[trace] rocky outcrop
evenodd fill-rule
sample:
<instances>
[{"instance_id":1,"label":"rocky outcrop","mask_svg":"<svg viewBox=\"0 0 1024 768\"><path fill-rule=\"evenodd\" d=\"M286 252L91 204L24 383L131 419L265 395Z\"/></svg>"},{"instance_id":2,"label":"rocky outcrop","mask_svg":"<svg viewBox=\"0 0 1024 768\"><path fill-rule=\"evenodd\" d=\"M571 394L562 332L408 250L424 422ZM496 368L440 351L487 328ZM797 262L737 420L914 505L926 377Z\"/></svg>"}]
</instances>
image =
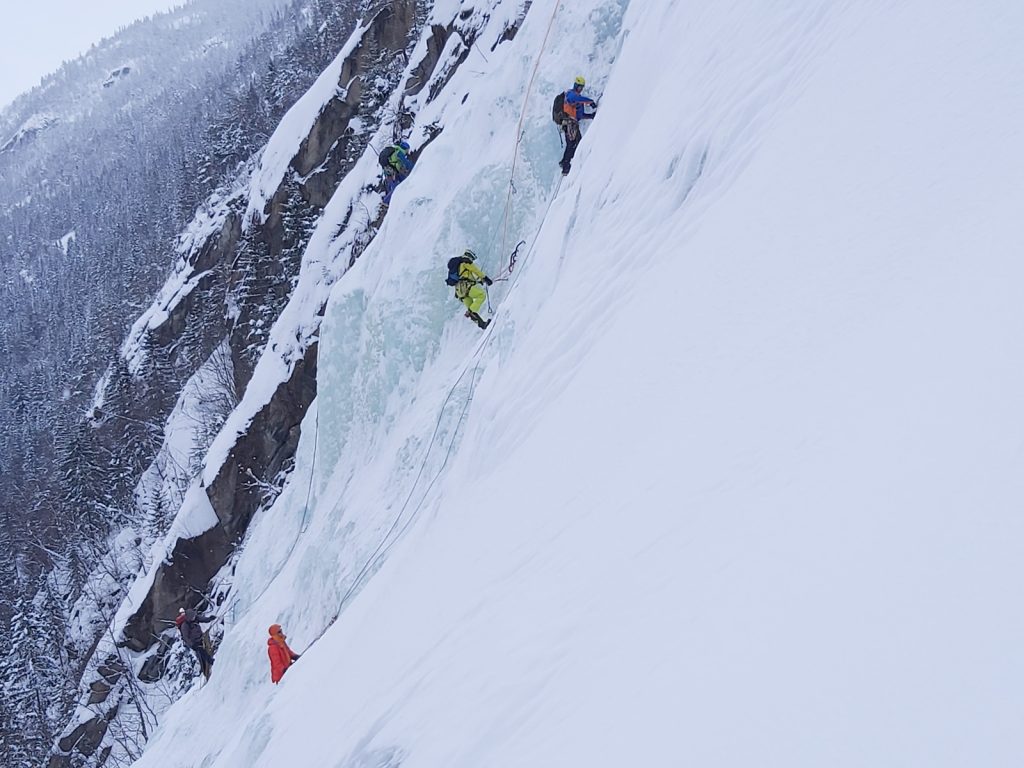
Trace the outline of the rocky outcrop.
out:
<instances>
[{"instance_id":1,"label":"rocky outcrop","mask_svg":"<svg viewBox=\"0 0 1024 768\"><path fill-rule=\"evenodd\" d=\"M245 201L236 201L232 212L190 259L188 279L197 279L196 287L169 310L163 322L146 333L147 357L162 362L151 365L191 375L197 350L207 353L228 333L236 390L241 396L265 347L270 329L290 297L305 246L322 209L336 190L341 179L366 149L368 133L351 130L353 118L375 123L398 81L423 5L414 0L385 3L372 18L357 45L341 64L336 96L324 104L309 131L298 146L285 178L266 204L263 219L246 229L237 212ZM301 419L315 395L315 343L240 438L207 493L220 524L196 537L177 540L166 562L159 568L149 594L129 620L124 631L124 646L139 651L152 648L180 605L191 605L238 545L262 499L256 487L274 482L292 459L298 442ZM166 413L170 403L154 401L154 389L174 392L176 387L156 388L140 376L136 400L147 413ZM161 665L146 663L147 676L157 674ZM421 67L436 66L439 49ZM190 333L199 334L187 344L181 343Z\"/></svg>"},{"instance_id":2,"label":"rocky outcrop","mask_svg":"<svg viewBox=\"0 0 1024 768\"><path fill-rule=\"evenodd\" d=\"M120 705L116 703L102 714L80 723L69 732L58 740L57 745L62 754L56 753L51 756L47 764L47 768L66 768L72 765L70 756L76 754L88 758L96 754L97 750L103 742L111 723L117 715ZM96 764L102 765L110 751L110 747L106 747L100 754Z\"/></svg>"},{"instance_id":3,"label":"rocky outcrop","mask_svg":"<svg viewBox=\"0 0 1024 768\"><path fill-rule=\"evenodd\" d=\"M120 682L128 670L122 662L115 657L109 657L106 662L98 667L97 671L100 677L89 684L90 695L87 705L95 705L105 702L113 688Z\"/></svg>"},{"instance_id":4,"label":"rocky outcrop","mask_svg":"<svg viewBox=\"0 0 1024 768\"><path fill-rule=\"evenodd\" d=\"M204 361L227 332L224 301L224 275L236 250L241 234L241 217L236 210L227 215L219 230L210 236L190 261L190 278L197 280L197 286L171 309L166 320L149 333L149 342L151 346L162 351L165 358L180 379L179 385L196 371L196 361ZM183 351L188 349L187 358Z\"/></svg>"},{"instance_id":5,"label":"rocky outcrop","mask_svg":"<svg viewBox=\"0 0 1024 768\"><path fill-rule=\"evenodd\" d=\"M412 72L411 83L405 92L409 95L418 94L430 82L428 101L435 99L444 89L454 74L467 59L474 46L478 44L478 20L474 20L474 9L468 9L461 12L448 26L432 25L427 42L427 53L423 60ZM524 17L520 17L517 21L504 29L502 33L489 47L492 52L503 42L513 40ZM453 35L459 39L452 45L452 55L441 68L437 68L443 53Z\"/></svg>"},{"instance_id":6,"label":"rocky outcrop","mask_svg":"<svg viewBox=\"0 0 1024 768\"><path fill-rule=\"evenodd\" d=\"M427 38L427 51L424 58L412 71L406 91L406 95L413 96L421 92L436 68L451 32L451 28L435 24L431 26L430 34Z\"/></svg>"},{"instance_id":7,"label":"rocky outcrop","mask_svg":"<svg viewBox=\"0 0 1024 768\"><path fill-rule=\"evenodd\" d=\"M290 378L279 386L270 401L261 409L245 434L239 438L216 478L206 492L220 523L197 537L178 539L170 555L157 572L153 585L137 611L130 618L124 629L124 645L135 651L146 650L159 640L160 633L172 620L180 606L194 606L197 601L197 589L205 589L210 580L225 564L247 529L252 517L264 502L253 479L274 479L293 458L298 442L302 418L316 394L316 360L317 344L308 347L304 358L295 365Z\"/></svg>"},{"instance_id":8,"label":"rocky outcrop","mask_svg":"<svg viewBox=\"0 0 1024 768\"><path fill-rule=\"evenodd\" d=\"M152 391L157 370L170 371L170 382L183 382L218 343L228 338L235 391L243 398L275 323L291 297L309 237L343 177L368 148L369 126L391 123L401 130L406 118L392 110L395 88L411 97L429 86L431 99L438 94L470 52L476 34L465 13L446 26L431 25L424 55L404 83L399 80L429 3L419 0L397 0L380 4L358 44L342 62L335 95L323 105L306 136L299 142L283 180L254 221L243 221L241 213L249 201L236 197L220 227L189 257L187 278L196 281L190 292L169 308L160 324L148 329L145 340L149 369L134 382L140 410L166 414L177 390L172 386L163 394ZM154 574L150 589L125 624L117 645L140 655L137 678L123 670L112 676L99 670L86 682L82 703L105 712L68 730L59 741L49 766L102 765L104 735L119 706L128 712L132 688L163 679L174 649L173 619L180 606L197 606L242 541L255 514L266 505L265 489L280 486L294 459L305 414L316 395L317 343L312 341L236 440L205 491L218 522L197 536L178 539ZM358 236L349 256L355 260L374 234L373 222L366 222L366 237ZM440 125L427 127L420 151L441 131ZM452 35L460 36L454 53ZM356 226L349 215L344 226Z\"/></svg>"},{"instance_id":9,"label":"rocky outcrop","mask_svg":"<svg viewBox=\"0 0 1024 768\"><path fill-rule=\"evenodd\" d=\"M372 18L356 46L342 63L335 96L323 106L289 164L289 173L264 207L262 222L255 222L241 241L227 288L237 313L230 339L238 393L244 392L274 321L288 302L306 244L323 209L343 177L365 151L370 135L364 130L352 131L351 122L358 117L361 125L376 125L383 119L381 113L397 84L404 66L405 51L413 37L420 4L414 0L401 0L385 4Z\"/></svg>"},{"instance_id":10,"label":"rocky outcrop","mask_svg":"<svg viewBox=\"0 0 1024 768\"><path fill-rule=\"evenodd\" d=\"M24 146L35 140L41 133L59 122L58 118L47 115L33 116L27 121L5 142L0 147L0 154L7 153Z\"/></svg>"},{"instance_id":11,"label":"rocky outcrop","mask_svg":"<svg viewBox=\"0 0 1024 768\"><path fill-rule=\"evenodd\" d=\"M319 207L331 197L341 178L366 148L366 135L356 136L348 128L353 117L380 119L379 112L397 81L396 54L404 54L416 24L418 4L413 0L387 3L373 18L360 42L342 64L337 96L326 103L292 159L289 174L264 208L265 221L237 240L238 250L227 286L240 310L230 337L238 391L248 384L256 358L264 347L258 328L268 327L290 297L290 285ZM272 484L294 458L303 416L316 394L316 346L314 342L238 440L206 492L219 523L195 538L179 539L155 577L151 590L125 626L123 643L135 652L152 648L180 605L193 605L238 546L252 518L264 501L259 488ZM461 17L448 26L431 25L425 57L415 67L406 93L415 92L433 78L443 86L471 48L474 32ZM438 66L450 35L460 34L462 50L440 70ZM382 92L380 78L389 71L394 84ZM159 664L147 666L147 674L156 674ZM222 231L219 242L233 241ZM429 132L427 143L437 135L439 129Z\"/></svg>"},{"instance_id":12,"label":"rocky outcrop","mask_svg":"<svg viewBox=\"0 0 1024 768\"><path fill-rule=\"evenodd\" d=\"M152 683L161 679L166 673L171 653L174 647L175 633L168 633L171 637L161 636L159 647L147 657L138 674L138 679L143 683Z\"/></svg>"}]
</instances>

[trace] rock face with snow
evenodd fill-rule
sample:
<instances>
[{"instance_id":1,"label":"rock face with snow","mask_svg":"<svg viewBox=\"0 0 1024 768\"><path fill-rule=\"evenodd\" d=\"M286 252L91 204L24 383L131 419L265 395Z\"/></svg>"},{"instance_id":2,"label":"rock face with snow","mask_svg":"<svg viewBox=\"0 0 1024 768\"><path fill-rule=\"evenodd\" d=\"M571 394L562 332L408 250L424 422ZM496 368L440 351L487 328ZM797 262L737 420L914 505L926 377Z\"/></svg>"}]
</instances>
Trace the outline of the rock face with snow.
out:
<instances>
[{"instance_id":1,"label":"rock face with snow","mask_svg":"<svg viewBox=\"0 0 1024 768\"><path fill-rule=\"evenodd\" d=\"M201 312L180 313L164 335L146 339L153 367L132 372L116 353L131 323L164 281L177 249L174 240L210 192L239 175L239 165L266 141L267 132L327 63L354 25L353 8L347 22L338 10L310 0L201 0L141 22L98 44L0 112L0 285L0 398L6 405L0 418L0 545L9 556L0 570L0 632L13 640L0 668L0 739L7 762L39 765L73 707L78 678L154 538L162 536L176 510L184 476L196 471L192 454L200 454L233 404L223 377L203 376L203 405L181 404L173 430L182 438L171 452L159 450L182 387L222 343L225 323ZM130 65L133 71L110 89L100 86L107 74ZM202 413L201 422L185 440L186 424ZM204 47L213 29L221 42L215 50Z\"/></svg>"},{"instance_id":2,"label":"rock face with snow","mask_svg":"<svg viewBox=\"0 0 1024 768\"><path fill-rule=\"evenodd\" d=\"M363 125L381 121L382 100L364 97L365 82L375 84L378 94L391 94L384 88L392 62L403 54L413 32L415 3L389 4L355 33L351 49L325 74L313 95L321 98L306 135L296 144L292 135L273 141L256 177L260 180L281 151L296 153L287 161L280 184L259 207L243 194L238 204L248 204L253 216L239 238L224 235L240 228L239 215L225 210L225 224L198 245L200 254L207 252L217 256L215 265L200 259L193 266L182 260L183 279L187 282L200 278L188 296L191 305L200 306L211 320L222 320L233 354L233 371L237 391L244 392L252 376L252 361L262 353L267 333L289 296L309 232L300 222L315 219L320 208L315 200L329 194L367 146L370 133L350 131L351 120L362 115ZM211 580L243 537L250 518L263 502L259 483L269 485L289 466L297 443L299 422L315 395L316 344L312 343L237 440L228 458L206 490L220 523L194 540L179 540L168 562L161 567L143 605L130 618L123 632L129 649L144 650L152 646L162 624L175 615L178 606L195 602L189 592ZM159 325L147 326L131 343L144 345L149 335L161 335L174 319L170 314ZM296 106L289 128L311 117L311 104L304 100ZM255 282L284 286L280 291L253 291L248 287ZM219 266L227 276L224 282L199 277ZM128 355L139 354L139 347L128 347ZM204 318L191 321L205 327Z\"/></svg>"},{"instance_id":3,"label":"rock face with snow","mask_svg":"<svg viewBox=\"0 0 1024 768\"><path fill-rule=\"evenodd\" d=\"M774 7L726 3L533 3L513 41L469 60L416 116L411 136L433 121L443 126L355 266L334 282L320 333L317 401L300 438L293 480L251 526L233 573L233 601L213 680L169 711L138 766L161 766L173 757L199 765L388 766L754 764L1013 764L1021 753L1006 713L1019 710L1020 690L1011 673L1021 622L999 607L1019 577L1021 475L1013 470L1024 423L1016 397L1024 372L1009 351L1022 330L1008 211L1021 200L1015 174L1020 106L991 95L1011 93L1021 9L1003 3L997 18L937 16L929 4ZM465 245L478 246L484 268L498 276L516 240L527 240L509 280L491 289L496 320L484 335L461 317L442 281L443 259ZM582 70L601 99L569 178L557 183L558 144L548 116L551 94ZM337 258L352 183L341 182L303 264ZM273 688L259 641L275 620L285 625L303 659ZM965 211L994 243L961 255ZM503 214L514 143L522 135L507 230ZM921 77L920 61L944 61L941 77Z\"/></svg>"},{"instance_id":4,"label":"rock face with snow","mask_svg":"<svg viewBox=\"0 0 1024 768\"><path fill-rule=\"evenodd\" d=\"M38 135L57 122L58 118L47 115L33 115L14 132L0 147L0 154L15 150L34 140Z\"/></svg>"},{"instance_id":5,"label":"rock face with snow","mask_svg":"<svg viewBox=\"0 0 1024 768\"><path fill-rule=\"evenodd\" d=\"M128 66L122 66L112 71L103 83L103 88L109 88L115 85L120 80L127 77L131 74L132 67Z\"/></svg>"},{"instance_id":6,"label":"rock face with snow","mask_svg":"<svg viewBox=\"0 0 1024 768\"><path fill-rule=\"evenodd\" d=\"M346 215L351 242L333 269L344 271L374 237L382 216L367 213L381 207L373 143L389 142L410 127L416 112L428 99L408 103L431 81L436 92L466 58L468 46L462 43L446 55L442 46L454 30L470 42L491 15L459 14L434 23L420 40L430 8L412 1L362 8L366 12L335 61L287 115L259 157L202 208L180 240L180 261L152 307L135 324L115 365L120 388L132 391L131 420L170 410L172 389L152 387L148 371L175 372L167 382L178 388L198 370L187 361L208 359L223 341L230 352L231 389L242 401L236 418L222 436L223 449L185 498L176 522L133 590L116 623L117 642L101 642L82 687L82 714L67 727L51 757L51 766L68 765L85 756L98 764L119 753L129 728L145 737L145 722L125 724L127 717L136 718L140 684L126 677L124 653L133 653L133 673L143 685L161 686L174 646L173 618L179 606L196 604L242 542L251 519L278 490L292 467L303 416L316 394L316 329L330 282L322 271L304 277L320 298L292 297L307 243L342 178L359 162L370 158L371 177L351 194ZM286 350L272 340L271 332L288 302L307 328L290 332L294 346ZM258 361L269 358L273 367L250 388ZM423 131L420 150L441 132L436 123ZM108 412L97 405L94 418L108 424ZM503 21L501 30L507 40L512 21ZM107 402L101 388L96 402ZM443 74L434 71L444 61Z\"/></svg>"},{"instance_id":7,"label":"rock face with snow","mask_svg":"<svg viewBox=\"0 0 1024 768\"><path fill-rule=\"evenodd\" d=\"M391 119L394 112L411 120L416 111L404 101L430 80L441 57L440 43L459 20L451 19L447 27L433 24L425 45L417 45L425 11L412 2L386 5L355 32L350 49L343 53L306 100L301 100L272 141L254 177L258 185L282 172L273 166L293 147L279 187L269 194L259 185L255 193L265 195L261 210L253 198L245 198L249 226L240 237L235 235L239 218L226 207L223 226L195 244L200 255L192 266L186 256L173 285L196 283L179 305L200 306L212 316L227 319L237 388L244 391L253 373L248 360L264 346L254 343L253 317L260 316L269 328L278 315L273 310L274 295L230 290L252 281L293 281L299 270L298 255L309 237L296 224L305 218L316 219L318 199L327 202L342 177L366 151L371 135L364 126L378 124L380 140L391 141L390 133L403 127ZM160 568L153 588L123 629L127 646L137 652L151 647L163 623L184 603L193 603L190 591L209 582L234 550L263 499L257 483L271 484L293 459L301 419L316 393L316 341L300 345L302 357L289 361L290 370L240 435L206 490L220 523L194 541L178 541L168 562ZM177 338L167 327L181 326L179 309L161 309L160 324L140 323L124 351L130 357L141 354L148 337ZM218 265L230 263L226 304L217 305L219 283L207 276ZM308 119L312 108L316 113L309 130L296 145L288 130ZM372 238L379 217L355 225ZM443 77L451 77L467 49L462 49ZM414 66L404 64L413 46L419 57ZM321 313L319 307L302 307L310 319ZM459 34L473 35L475 28L462 23ZM428 141L439 135L436 125L424 135ZM361 132L352 131L352 119L360 120ZM187 325L208 326L200 317ZM349 263L359 255L353 249Z\"/></svg>"}]
</instances>

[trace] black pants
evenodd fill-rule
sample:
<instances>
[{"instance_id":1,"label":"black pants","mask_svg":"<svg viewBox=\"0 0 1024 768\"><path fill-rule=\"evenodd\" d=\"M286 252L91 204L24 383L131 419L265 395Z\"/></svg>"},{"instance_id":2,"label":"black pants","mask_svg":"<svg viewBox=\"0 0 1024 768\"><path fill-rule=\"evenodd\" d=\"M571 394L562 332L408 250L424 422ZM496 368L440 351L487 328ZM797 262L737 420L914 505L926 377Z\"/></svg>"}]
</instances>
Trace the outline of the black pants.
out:
<instances>
[{"instance_id":1,"label":"black pants","mask_svg":"<svg viewBox=\"0 0 1024 768\"><path fill-rule=\"evenodd\" d=\"M564 169L568 169L581 139L581 134L580 127L577 121L567 118L562 122L562 129L564 133L566 142L565 150L560 164Z\"/></svg>"},{"instance_id":2,"label":"black pants","mask_svg":"<svg viewBox=\"0 0 1024 768\"><path fill-rule=\"evenodd\" d=\"M210 669L212 669L213 659L201 644L191 647L191 649L197 658L204 674L208 674Z\"/></svg>"}]
</instances>

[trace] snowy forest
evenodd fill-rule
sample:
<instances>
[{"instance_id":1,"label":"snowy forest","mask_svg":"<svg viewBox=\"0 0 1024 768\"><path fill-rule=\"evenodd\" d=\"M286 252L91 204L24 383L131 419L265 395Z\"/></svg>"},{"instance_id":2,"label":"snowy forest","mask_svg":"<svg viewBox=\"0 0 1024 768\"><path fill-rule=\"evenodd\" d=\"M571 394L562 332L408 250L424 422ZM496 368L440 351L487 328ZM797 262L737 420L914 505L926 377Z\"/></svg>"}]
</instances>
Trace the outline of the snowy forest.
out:
<instances>
[{"instance_id":1,"label":"snowy forest","mask_svg":"<svg viewBox=\"0 0 1024 768\"><path fill-rule=\"evenodd\" d=\"M165 532L181 498L167 498L176 483L155 487L150 498L137 497L136 486L164 440L164 420L202 350L196 339L224 335L225 329L190 325L173 357L153 357L142 392L131 386L118 350L132 324L167 276L182 231L216 190L231 184L288 110L336 55L355 23L359 3L318 0L197 0L183 8L131 25L66 65L0 113L0 396L6 404L0 437L0 543L8 554L0 568L0 626L11 641L3 661L0 718L6 765L39 765L70 715L83 666L142 559L142 546ZM202 412L191 415L203 429L190 450L160 469L180 485L189 481L204 450L237 400L230 361L219 360L204 385ZM127 530L135 537L113 554L110 536ZM286 271L262 279L287 282L294 276Z\"/></svg>"}]
</instances>

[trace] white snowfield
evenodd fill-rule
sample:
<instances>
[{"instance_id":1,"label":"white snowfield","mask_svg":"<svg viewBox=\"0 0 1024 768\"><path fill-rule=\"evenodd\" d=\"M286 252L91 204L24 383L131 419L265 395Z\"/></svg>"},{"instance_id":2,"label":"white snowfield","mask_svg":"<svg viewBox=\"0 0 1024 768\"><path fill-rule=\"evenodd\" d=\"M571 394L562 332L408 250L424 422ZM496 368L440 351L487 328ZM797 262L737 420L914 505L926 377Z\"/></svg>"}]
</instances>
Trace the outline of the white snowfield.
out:
<instances>
[{"instance_id":1,"label":"white snowfield","mask_svg":"<svg viewBox=\"0 0 1024 768\"><path fill-rule=\"evenodd\" d=\"M235 575L237 606L211 678L168 711L138 768L469 768L599 766L1024 766L1024 268L1019 220L1024 204L1024 3L730 2L571 0L559 8L528 104L506 253L500 252L502 214L520 105L553 10L553 0L536 0L515 40L469 60L421 122L443 113L446 128L397 192L378 239L335 285L321 333L319 399L304 424L297 469L275 506L255 521ZM468 244L496 277L516 241L537 245L491 293L495 322L481 333L443 284L446 260ZM549 103L582 72L601 107L549 209L560 152ZM302 658L276 687L268 680L267 626L279 621Z\"/></svg>"}]
</instances>

